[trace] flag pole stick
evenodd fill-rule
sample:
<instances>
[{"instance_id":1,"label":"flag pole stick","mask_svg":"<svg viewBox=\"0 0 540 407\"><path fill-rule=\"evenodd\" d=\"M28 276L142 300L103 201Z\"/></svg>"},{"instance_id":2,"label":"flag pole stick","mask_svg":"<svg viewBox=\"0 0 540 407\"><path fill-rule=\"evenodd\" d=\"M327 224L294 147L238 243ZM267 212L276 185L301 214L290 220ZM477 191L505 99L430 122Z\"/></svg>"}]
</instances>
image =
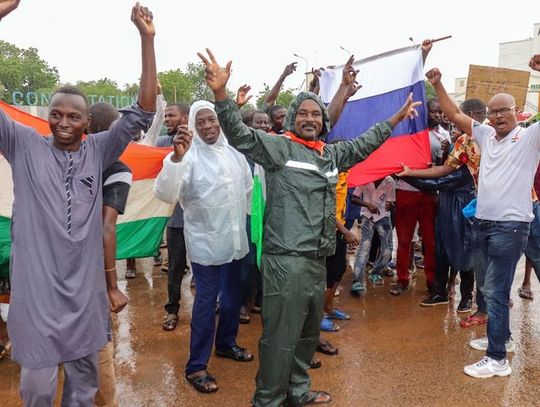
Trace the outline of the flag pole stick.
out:
<instances>
[{"instance_id":1,"label":"flag pole stick","mask_svg":"<svg viewBox=\"0 0 540 407\"><path fill-rule=\"evenodd\" d=\"M431 41L432 43L444 40L451 38L452 38L452 35L447 35L449 36L440 37L442 38L432 39Z\"/></svg>"}]
</instances>

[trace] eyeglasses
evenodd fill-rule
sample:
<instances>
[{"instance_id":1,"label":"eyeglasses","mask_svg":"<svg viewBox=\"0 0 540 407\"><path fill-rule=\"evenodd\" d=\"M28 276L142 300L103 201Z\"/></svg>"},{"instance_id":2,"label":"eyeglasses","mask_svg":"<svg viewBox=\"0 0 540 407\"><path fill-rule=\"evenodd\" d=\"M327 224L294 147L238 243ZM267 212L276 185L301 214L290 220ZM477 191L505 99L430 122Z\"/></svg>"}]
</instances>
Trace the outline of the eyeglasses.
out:
<instances>
[{"instance_id":1,"label":"eyeglasses","mask_svg":"<svg viewBox=\"0 0 540 407\"><path fill-rule=\"evenodd\" d=\"M513 107L506 107L498 109L494 109L487 112L487 116L490 117L496 117L499 113L504 116L505 116L511 113L515 108L515 106L511 106Z\"/></svg>"}]
</instances>

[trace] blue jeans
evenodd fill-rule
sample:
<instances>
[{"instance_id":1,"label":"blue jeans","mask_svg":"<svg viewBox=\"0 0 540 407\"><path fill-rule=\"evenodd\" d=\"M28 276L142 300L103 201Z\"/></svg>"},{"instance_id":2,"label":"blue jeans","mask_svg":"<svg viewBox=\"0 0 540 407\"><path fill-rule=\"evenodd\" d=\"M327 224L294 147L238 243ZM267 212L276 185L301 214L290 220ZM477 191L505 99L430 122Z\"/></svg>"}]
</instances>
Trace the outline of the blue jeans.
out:
<instances>
[{"instance_id":1,"label":"blue jeans","mask_svg":"<svg viewBox=\"0 0 540 407\"><path fill-rule=\"evenodd\" d=\"M526 245L529 232L529 223L514 221L492 221L475 219L473 227L473 254L478 276L477 283L482 293L487 306L488 321L487 326L487 335L489 343L486 355L497 360L506 359L506 351L505 344L511 335L509 327L509 308L510 292L513 281L517 263Z\"/></svg>"},{"instance_id":2,"label":"blue jeans","mask_svg":"<svg viewBox=\"0 0 540 407\"><path fill-rule=\"evenodd\" d=\"M380 239L380 252L373 267L372 274L376 275L380 275L391 259L392 253L392 228L389 216L385 216L375 223L363 215L360 220L361 238L360 245L357 252L355 262L353 280L362 282L364 278L365 267L369 256L374 231L376 230Z\"/></svg>"}]
</instances>

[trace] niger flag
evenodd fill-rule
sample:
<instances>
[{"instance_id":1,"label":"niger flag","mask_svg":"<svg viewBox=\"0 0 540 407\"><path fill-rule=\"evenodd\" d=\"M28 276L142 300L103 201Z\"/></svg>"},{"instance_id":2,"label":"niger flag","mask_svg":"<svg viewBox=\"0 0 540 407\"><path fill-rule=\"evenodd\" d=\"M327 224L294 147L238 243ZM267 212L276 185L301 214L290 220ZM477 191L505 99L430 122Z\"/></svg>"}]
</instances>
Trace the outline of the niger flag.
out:
<instances>
[{"instance_id":1,"label":"niger flag","mask_svg":"<svg viewBox=\"0 0 540 407\"><path fill-rule=\"evenodd\" d=\"M172 210L171 205L163 203L154 197L152 190L154 179L160 172L163 159L172 150L168 148L158 148L131 143L119 159L131 168L133 175L133 181L129 195L125 214L118 217L117 228L117 259L147 257L154 255L158 250L164 228ZM13 186L10 166L5 158L0 154L0 276L8 275L11 242L10 229L13 199ZM24 112L0 101L0 108L13 119L27 126L34 127L40 134L45 136L51 134L47 121Z\"/></svg>"}]
</instances>

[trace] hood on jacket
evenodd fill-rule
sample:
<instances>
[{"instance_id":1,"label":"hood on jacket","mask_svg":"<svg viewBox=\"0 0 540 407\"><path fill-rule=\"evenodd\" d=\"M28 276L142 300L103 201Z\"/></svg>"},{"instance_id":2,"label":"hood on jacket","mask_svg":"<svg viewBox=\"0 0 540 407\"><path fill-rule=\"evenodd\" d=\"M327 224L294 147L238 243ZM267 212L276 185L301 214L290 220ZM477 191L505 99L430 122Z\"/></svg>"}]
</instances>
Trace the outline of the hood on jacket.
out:
<instances>
[{"instance_id":1,"label":"hood on jacket","mask_svg":"<svg viewBox=\"0 0 540 407\"><path fill-rule=\"evenodd\" d=\"M210 148L215 147L219 148L220 147L227 146L228 142L220 125L220 133L216 142L211 145L207 144L203 141L196 128L196 116L199 111L203 109L208 109L212 111L216 117L215 108L213 103L203 100L195 101L190 108L188 123L188 127L193 133L193 143L199 147L206 147Z\"/></svg>"},{"instance_id":2,"label":"hood on jacket","mask_svg":"<svg viewBox=\"0 0 540 407\"><path fill-rule=\"evenodd\" d=\"M324 140L326 136L329 132L331 128L330 119L328 112L326 107L320 98L315 94L311 92L304 91L299 93L291 103L288 109L286 117L284 123L284 130L292 132L298 136L295 130L295 120L298 109L301 103L307 99L311 99L315 101L320 107L322 111L323 117L323 124L321 132L318 136L318 140Z\"/></svg>"}]
</instances>

